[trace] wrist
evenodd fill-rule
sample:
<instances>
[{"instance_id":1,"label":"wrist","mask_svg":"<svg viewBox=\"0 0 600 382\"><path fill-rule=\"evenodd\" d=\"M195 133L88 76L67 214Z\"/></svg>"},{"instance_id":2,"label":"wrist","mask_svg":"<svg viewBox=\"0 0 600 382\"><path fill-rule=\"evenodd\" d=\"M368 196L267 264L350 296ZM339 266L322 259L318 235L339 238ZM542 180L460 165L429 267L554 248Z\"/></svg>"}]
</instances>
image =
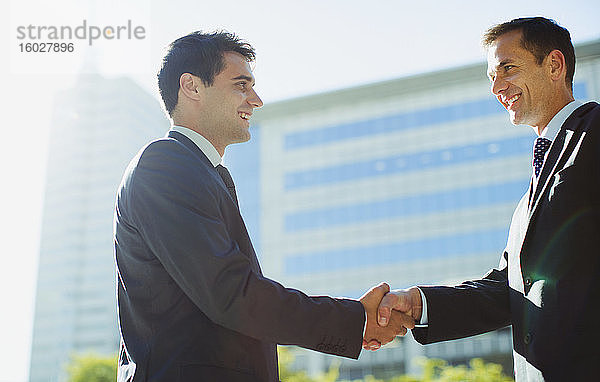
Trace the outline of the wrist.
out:
<instances>
[{"instance_id":1,"label":"wrist","mask_svg":"<svg viewBox=\"0 0 600 382\"><path fill-rule=\"evenodd\" d=\"M422 304L421 292L418 287L410 287L408 291L413 309L412 310L412 318L418 323L421 319L423 302Z\"/></svg>"}]
</instances>

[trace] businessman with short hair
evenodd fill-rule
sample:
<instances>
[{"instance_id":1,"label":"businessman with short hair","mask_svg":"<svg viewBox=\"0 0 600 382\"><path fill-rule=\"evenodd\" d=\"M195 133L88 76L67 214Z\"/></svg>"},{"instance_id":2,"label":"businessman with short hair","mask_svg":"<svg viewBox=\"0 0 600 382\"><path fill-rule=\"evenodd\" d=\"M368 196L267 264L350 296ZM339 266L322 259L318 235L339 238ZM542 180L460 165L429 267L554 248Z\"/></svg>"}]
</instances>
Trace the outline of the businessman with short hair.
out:
<instances>
[{"instance_id":1,"label":"businessman with short hair","mask_svg":"<svg viewBox=\"0 0 600 382\"><path fill-rule=\"evenodd\" d=\"M575 54L568 31L551 20L539 17L517 19L491 27L482 38L488 50L488 72L492 92L508 112L512 123L531 126L538 135L533 147L532 174L529 188L519 203L513 216L506 248L501 257L499 267L490 271L483 279L468 281L456 286L424 286L394 291L383 299L379 311L381 324L385 325L391 309L406 312L426 327L413 330L414 339L423 344L465 337L512 325L516 381L589 381L598 379L600 333L597 328L600 317L600 174L600 105L595 102L584 103L573 99L573 79L575 67Z\"/></svg>"},{"instance_id":2,"label":"businessman with short hair","mask_svg":"<svg viewBox=\"0 0 600 382\"><path fill-rule=\"evenodd\" d=\"M249 121L254 109L263 105L254 88L255 80L249 64L255 57L251 46L227 32L207 33L195 32L175 40L170 46L158 75L159 90L173 124L167 136L147 144L129 164L118 191L115 215L115 249L118 274L118 309L121 338L118 374L118 381L149 382L174 382L221 381L225 382L278 381L276 344L292 344L322 352L353 358L358 358L364 340L376 340L383 345L413 326L413 319L401 313L394 315L389 328L378 327L375 313L382 297L390 289L385 283L373 288L358 300L307 295L297 290L287 288L263 275L239 209L233 180L221 161L227 145L250 140Z\"/></svg>"}]
</instances>

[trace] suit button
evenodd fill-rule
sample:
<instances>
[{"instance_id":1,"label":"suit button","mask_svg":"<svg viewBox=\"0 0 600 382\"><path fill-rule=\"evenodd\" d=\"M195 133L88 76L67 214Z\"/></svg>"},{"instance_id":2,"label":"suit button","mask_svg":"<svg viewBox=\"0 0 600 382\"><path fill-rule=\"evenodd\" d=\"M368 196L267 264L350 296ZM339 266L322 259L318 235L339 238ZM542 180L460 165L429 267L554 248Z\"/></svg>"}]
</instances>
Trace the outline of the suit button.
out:
<instances>
[{"instance_id":1,"label":"suit button","mask_svg":"<svg viewBox=\"0 0 600 382\"><path fill-rule=\"evenodd\" d=\"M530 333L527 333L524 338L524 342L526 346L527 345L530 344L531 340L531 336Z\"/></svg>"},{"instance_id":2,"label":"suit button","mask_svg":"<svg viewBox=\"0 0 600 382\"><path fill-rule=\"evenodd\" d=\"M526 287L527 285L528 287L532 285L532 279L529 277L527 277L524 282Z\"/></svg>"}]
</instances>

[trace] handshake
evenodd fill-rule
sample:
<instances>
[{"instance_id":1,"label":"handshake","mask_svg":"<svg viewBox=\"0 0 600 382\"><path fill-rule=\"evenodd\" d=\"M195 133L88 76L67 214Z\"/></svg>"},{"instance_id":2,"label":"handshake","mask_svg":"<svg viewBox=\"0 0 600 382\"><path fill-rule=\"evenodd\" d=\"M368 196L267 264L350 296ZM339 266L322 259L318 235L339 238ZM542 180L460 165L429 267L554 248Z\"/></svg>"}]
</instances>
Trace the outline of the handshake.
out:
<instances>
[{"instance_id":1,"label":"handshake","mask_svg":"<svg viewBox=\"0 0 600 382\"><path fill-rule=\"evenodd\" d=\"M363 338L363 348L367 350L378 350L381 346L391 342L397 335L404 336L408 329L413 329L420 320L422 311L422 304L421 295L419 289L415 287L403 290L398 290L390 291L389 284L382 283L377 286L372 288L359 299L365 310L367 318Z\"/></svg>"}]
</instances>

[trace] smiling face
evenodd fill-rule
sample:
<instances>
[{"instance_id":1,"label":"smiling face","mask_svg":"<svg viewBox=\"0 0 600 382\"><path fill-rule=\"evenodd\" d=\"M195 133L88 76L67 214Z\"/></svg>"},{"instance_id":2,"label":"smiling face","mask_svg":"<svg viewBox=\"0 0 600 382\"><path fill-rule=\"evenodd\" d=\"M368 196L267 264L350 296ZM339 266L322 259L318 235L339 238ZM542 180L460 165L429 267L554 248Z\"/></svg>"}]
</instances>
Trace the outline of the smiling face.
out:
<instances>
[{"instance_id":1,"label":"smiling face","mask_svg":"<svg viewBox=\"0 0 600 382\"><path fill-rule=\"evenodd\" d=\"M522 33L519 29L502 35L488 49L488 76L491 82L491 90L498 100L506 109L509 113L510 119L513 124L525 124L531 126L540 131L547 125L557 111L554 106L556 93L548 63L549 57L545 58L541 65L538 65L535 56L521 46L521 39Z\"/></svg>"},{"instance_id":2,"label":"smiling face","mask_svg":"<svg viewBox=\"0 0 600 382\"><path fill-rule=\"evenodd\" d=\"M242 55L234 52L225 52L223 57L224 61L224 69L215 76L212 86L207 87L200 85L198 89L202 97L201 106L202 110L200 123L209 140L222 156L227 145L250 140L249 121L254 108L263 106L262 101L253 88L255 80L248 62Z\"/></svg>"}]
</instances>

